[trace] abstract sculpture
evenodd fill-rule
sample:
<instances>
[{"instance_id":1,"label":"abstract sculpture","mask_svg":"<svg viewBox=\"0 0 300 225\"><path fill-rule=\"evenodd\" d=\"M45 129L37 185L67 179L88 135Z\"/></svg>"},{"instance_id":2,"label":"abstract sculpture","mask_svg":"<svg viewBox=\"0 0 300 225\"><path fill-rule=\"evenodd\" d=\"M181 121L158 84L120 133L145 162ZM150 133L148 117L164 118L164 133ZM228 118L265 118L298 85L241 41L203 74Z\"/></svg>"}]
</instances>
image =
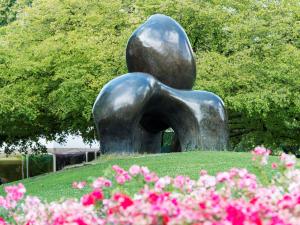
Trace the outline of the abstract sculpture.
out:
<instances>
[{"instance_id":1,"label":"abstract sculpture","mask_svg":"<svg viewBox=\"0 0 300 225\"><path fill-rule=\"evenodd\" d=\"M127 44L126 57L129 73L118 77L106 84L98 95L93 107L93 114L101 146L102 152L157 153L161 151L162 132L171 126L175 133L175 145L173 151L182 151L199 148L205 150L226 150L228 140L227 117L222 100L214 94L206 91L191 91L196 75L196 66L191 46L185 32L176 21L167 16L158 14L152 16L132 34Z\"/></svg>"}]
</instances>

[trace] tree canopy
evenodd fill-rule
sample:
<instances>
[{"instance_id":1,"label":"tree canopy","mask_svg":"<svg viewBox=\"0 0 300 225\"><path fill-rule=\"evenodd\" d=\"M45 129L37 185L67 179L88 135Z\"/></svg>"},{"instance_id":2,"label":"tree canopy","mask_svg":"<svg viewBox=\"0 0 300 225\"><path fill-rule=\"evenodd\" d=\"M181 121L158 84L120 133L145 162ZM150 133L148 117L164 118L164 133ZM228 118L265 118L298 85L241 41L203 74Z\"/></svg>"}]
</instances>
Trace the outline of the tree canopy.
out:
<instances>
[{"instance_id":1,"label":"tree canopy","mask_svg":"<svg viewBox=\"0 0 300 225\"><path fill-rule=\"evenodd\" d=\"M298 0L283 1L271 0L247 0L242 2L235 0L166 0L117 0L113 1L79 0L46 0L20 1L2 0L0 5L0 145L7 143L6 152L13 151L16 144L21 144L24 148L36 142L40 136L50 140L64 137L67 133L80 134L87 141L95 138L95 134L91 109L96 96L106 82L126 72L125 50L127 41L131 33L152 14L161 13L171 16L181 24L188 34L197 59L197 77L194 89L213 91L224 99L229 114L232 149L239 150L251 148L259 143L271 147L284 145L300 147L300 9Z\"/></svg>"}]
</instances>

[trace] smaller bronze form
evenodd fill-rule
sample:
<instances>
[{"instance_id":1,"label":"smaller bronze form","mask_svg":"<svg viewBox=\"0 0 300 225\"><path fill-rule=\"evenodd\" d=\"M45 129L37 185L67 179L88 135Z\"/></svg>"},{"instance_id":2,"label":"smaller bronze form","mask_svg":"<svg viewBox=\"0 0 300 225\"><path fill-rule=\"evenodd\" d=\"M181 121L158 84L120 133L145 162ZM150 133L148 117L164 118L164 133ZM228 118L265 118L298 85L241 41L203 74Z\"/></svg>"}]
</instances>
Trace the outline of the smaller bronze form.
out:
<instances>
[{"instance_id":1,"label":"smaller bronze form","mask_svg":"<svg viewBox=\"0 0 300 225\"><path fill-rule=\"evenodd\" d=\"M126 50L126 60L129 73L130 72L142 72L149 73L161 82L171 87L179 89L192 89L196 76L196 66L195 61L190 43L186 34L182 27L174 20L166 15L157 14L152 16L132 34L128 42Z\"/></svg>"},{"instance_id":2,"label":"smaller bronze form","mask_svg":"<svg viewBox=\"0 0 300 225\"><path fill-rule=\"evenodd\" d=\"M176 137L173 141L176 148L172 151L183 151L191 149L214 150L226 150L228 140L227 117L222 100L214 94L206 91L191 91L196 75L196 66L192 49L186 34L181 26L174 20L167 16L158 14L152 16L132 34L128 42L126 53L127 66L130 73L117 77L104 86L94 103L93 114L101 146L102 152L125 152L129 153L136 152L158 153L161 149L162 132L170 127L174 130Z\"/></svg>"}]
</instances>

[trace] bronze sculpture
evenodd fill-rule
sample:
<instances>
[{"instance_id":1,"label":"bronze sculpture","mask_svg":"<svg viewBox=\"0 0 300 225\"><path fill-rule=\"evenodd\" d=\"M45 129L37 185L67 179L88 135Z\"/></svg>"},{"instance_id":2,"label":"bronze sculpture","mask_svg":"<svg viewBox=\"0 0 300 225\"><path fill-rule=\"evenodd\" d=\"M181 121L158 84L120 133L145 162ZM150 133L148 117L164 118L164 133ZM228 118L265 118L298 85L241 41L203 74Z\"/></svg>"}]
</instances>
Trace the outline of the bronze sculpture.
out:
<instances>
[{"instance_id":1,"label":"bronze sculpture","mask_svg":"<svg viewBox=\"0 0 300 225\"><path fill-rule=\"evenodd\" d=\"M188 39L182 27L172 18L159 14L150 17L146 22L135 31L129 40L126 51L126 59L129 73L115 78L103 87L96 100L93 107L93 114L103 153L104 152L139 152L156 153L160 152L162 132L171 126L176 135L178 145L176 150L182 151L199 148L205 150L226 150L228 140L227 117L223 102L219 97L212 93L204 91L191 91L196 75L196 69L194 56Z\"/></svg>"}]
</instances>

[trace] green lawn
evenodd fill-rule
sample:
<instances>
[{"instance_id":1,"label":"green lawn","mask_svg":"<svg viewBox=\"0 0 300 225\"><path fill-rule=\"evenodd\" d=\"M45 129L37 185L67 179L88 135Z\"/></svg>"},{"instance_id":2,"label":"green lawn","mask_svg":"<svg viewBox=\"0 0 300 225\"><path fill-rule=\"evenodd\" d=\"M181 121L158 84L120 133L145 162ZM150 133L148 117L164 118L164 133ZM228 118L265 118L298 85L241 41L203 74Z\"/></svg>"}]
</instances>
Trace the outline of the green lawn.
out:
<instances>
[{"instance_id":1,"label":"green lawn","mask_svg":"<svg viewBox=\"0 0 300 225\"><path fill-rule=\"evenodd\" d=\"M90 176L102 176L105 170L115 164L117 164L127 169L132 165L135 164L147 166L152 170L158 173L158 175L168 175L172 176L181 175L187 175L193 178L197 178L200 170L203 169L207 170L211 174L216 174L216 172L227 170L233 167L246 168L252 172L257 173L256 169L252 166L251 153L224 152L192 151L194 152L175 153L148 155L124 156L106 156L97 160L94 165L88 165L77 168L69 169L32 178L20 181L26 186L28 195L35 195L49 201L61 199L61 198L76 197L82 196L82 194L88 190L75 190L71 188L72 182L85 180ZM277 161L277 157L270 157L270 162ZM0 189L0 195L3 195L3 186Z\"/></svg>"}]
</instances>

